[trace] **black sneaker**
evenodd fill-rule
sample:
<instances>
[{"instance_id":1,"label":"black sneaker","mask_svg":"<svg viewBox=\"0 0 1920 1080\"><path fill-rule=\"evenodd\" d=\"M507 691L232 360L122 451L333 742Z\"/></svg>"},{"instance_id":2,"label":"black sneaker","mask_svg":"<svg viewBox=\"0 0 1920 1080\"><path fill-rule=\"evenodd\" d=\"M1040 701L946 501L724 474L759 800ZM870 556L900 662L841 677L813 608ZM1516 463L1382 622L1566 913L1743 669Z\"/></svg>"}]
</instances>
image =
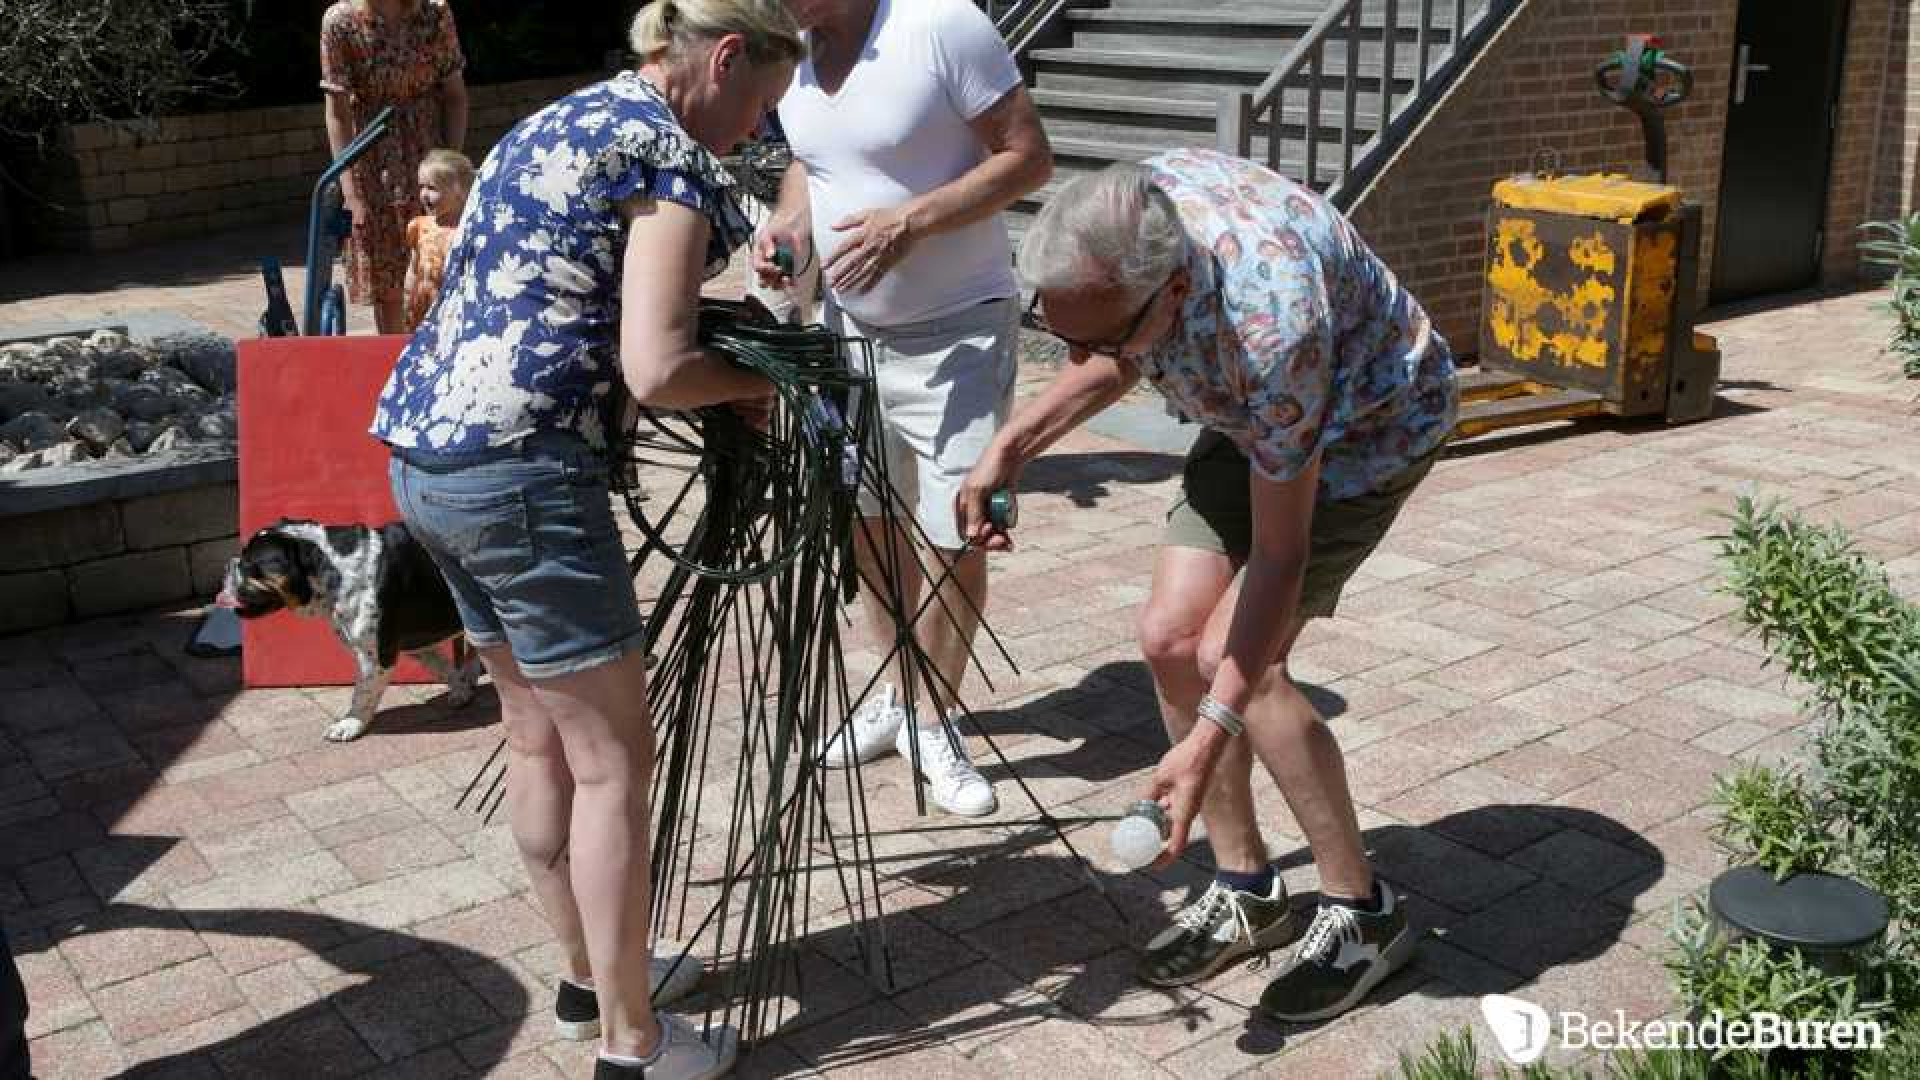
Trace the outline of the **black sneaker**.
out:
<instances>
[{"instance_id":1,"label":"black sneaker","mask_svg":"<svg viewBox=\"0 0 1920 1080\"><path fill-rule=\"evenodd\" d=\"M560 1038L572 1041L584 1041L597 1038L600 1033L600 1016L595 992L563 978L559 983L554 1010L556 1028Z\"/></svg>"},{"instance_id":2,"label":"black sneaker","mask_svg":"<svg viewBox=\"0 0 1920 1080\"><path fill-rule=\"evenodd\" d=\"M1259 1004L1260 1012L1276 1020L1291 1023L1311 1023L1333 1018L1353 1007L1409 957L1416 940L1393 891L1381 883L1381 911L1367 914L1344 906L1322 904L1303 937L1289 968L1266 987Z\"/></svg>"},{"instance_id":3,"label":"black sneaker","mask_svg":"<svg viewBox=\"0 0 1920 1080\"><path fill-rule=\"evenodd\" d=\"M680 957L680 946L662 942L655 945L663 954L650 959L650 977L654 1006L665 1006L684 997L697 986L703 975L703 964L692 956ZM560 1038L572 1041L584 1041L596 1038L601 1034L600 1014L595 992L562 978L557 992L554 1011L556 1028Z\"/></svg>"},{"instance_id":4,"label":"black sneaker","mask_svg":"<svg viewBox=\"0 0 1920 1080\"><path fill-rule=\"evenodd\" d=\"M1291 938L1292 918L1284 885L1276 873L1269 896L1262 897L1213 881L1200 899L1177 914L1172 925L1149 942L1136 970L1138 978L1149 985L1168 987L1197 983L1242 959L1283 945Z\"/></svg>"}]
</instances>

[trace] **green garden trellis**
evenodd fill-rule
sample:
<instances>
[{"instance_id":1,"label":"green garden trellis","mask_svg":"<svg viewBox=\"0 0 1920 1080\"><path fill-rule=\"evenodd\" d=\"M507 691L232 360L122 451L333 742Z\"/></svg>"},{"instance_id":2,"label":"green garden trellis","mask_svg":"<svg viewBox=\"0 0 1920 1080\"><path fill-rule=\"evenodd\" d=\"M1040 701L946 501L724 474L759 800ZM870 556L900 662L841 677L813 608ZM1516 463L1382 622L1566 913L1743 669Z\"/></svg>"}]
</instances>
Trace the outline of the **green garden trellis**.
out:
<instances>
[{"instance_id":1,"label":"green garden trellis","mask_svg":"<svg viewBox=\"0 0 1920 1080\"><path fill-rule=\"evenodd\" d=\"M856 571L852 538L866 526L857 497L868 492L898 522L914 521L886 474L886 455L878 452L879 406L858 339L839 338L822 328L776 325L751 304L708 300L701 305L701 343L770 381L773 405L759 423L727 406L677 412L622 406L612 484L646 543L631 560L635 582L650 599L644 643L653 665L648 695L656 737L652 811L651 917L657 938L683 941L681 956L708 955L724 977L706 1018L734 1024L749 1039L778 1027L786 992L800 993L798 942L808 933L817 904L813 883L821 879L853 928L859 962L884 986L892 980L861 767L830 771L819 764L819 752L883 675L905 657L909 707L927 685L940 715L972 716L915 641L911 628L924 616L954 618L941 589L953 570L913 524L915 544L904 544L894 529L870 539L884 565L904 568L890 579L868 580ZM873 590L894 620L892 648L857 690L846 668L840 631L844 604L860 588ZM989 734L973 725L1035 811L1032 819L992 824L1049 827L1105 898L1101 883ZM462 795L490 818L504 797L504 764L498 747ZM926 587L915 611L906 611L903 573L918 573ZM925 814L916 742L911 740L916 811ZM983 618L979 629L1012 671L1018 668ZM970 665L991 688L984 664L973 654ZM836 796L845 810L840 821L831 812Z\"/></svg>"}]
</instances>

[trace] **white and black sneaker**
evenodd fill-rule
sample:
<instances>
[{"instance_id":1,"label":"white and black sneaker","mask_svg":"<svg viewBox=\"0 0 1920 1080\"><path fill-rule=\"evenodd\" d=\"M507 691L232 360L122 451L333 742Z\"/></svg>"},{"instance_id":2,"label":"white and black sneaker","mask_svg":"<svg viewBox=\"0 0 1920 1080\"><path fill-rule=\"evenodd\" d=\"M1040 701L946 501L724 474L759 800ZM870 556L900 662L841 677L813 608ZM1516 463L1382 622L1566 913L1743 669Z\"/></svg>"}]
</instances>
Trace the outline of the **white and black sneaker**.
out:
<instances>
[{"instance_id":1,"label":"white and black sneaker","mask_svg":"<svg viewBox=\"0 0 1920 1080\"><path fill-rule=\"evenodd\" d=\"M1396 895L1383 883L1378 884L1379 900L1372 911L1331 903L1322 903L1296 950L1291 965L1267 986L1260 999L1259 1010L1270 1018L1287 1023L1310 1023L1330 1019L1351 1009L1410 956L1416 940Z\"/></svg>"},{"instance_id":2,"label":"white and black sneaker","mask_svg":"<svg viewBox=\"0 0 1920 1080\"><path fill-rule=\"evenodd\" d=\"M562 977L557 991L554 1011L556 1028L560 1037L572 1041L584 1041L596 1038L602 1033L600 1013L595 990ZM662 954L650 960L650 978L654 1006L664 1006L685 997L697 986L703 975L703 964L693 956L681 957L681 948L662 942L657 946Z\"/></svg>"},{"instance_id":3,"label":"white and black sneaker","mask_svg":"<svg viewBox=\"0 0 1920 1080\"><path fill-rule=\"evenodd\" d=\"M1176 914L1173 924L1150 941L1137 964L1136 973L1143 983L1164 987L1184 986L1202 981L1245 957L1259 955L1285 944L1291 937L1292 917L1285 888L1277 873L1267 896L1237 890L1215 879L1200 899Z\"/></svg>"}]
</instances>

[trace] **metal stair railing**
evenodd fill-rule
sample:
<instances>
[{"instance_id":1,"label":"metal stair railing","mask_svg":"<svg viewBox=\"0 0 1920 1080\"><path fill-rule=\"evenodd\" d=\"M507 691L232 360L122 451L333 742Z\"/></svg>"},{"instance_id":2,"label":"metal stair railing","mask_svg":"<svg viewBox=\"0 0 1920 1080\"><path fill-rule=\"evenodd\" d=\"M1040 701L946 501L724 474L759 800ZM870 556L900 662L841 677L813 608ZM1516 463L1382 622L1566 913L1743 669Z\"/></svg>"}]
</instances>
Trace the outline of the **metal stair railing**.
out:
<instances>
[{"instance_id":1,"label":"metal stair railing","mask_svg":"<svg viewBox=\"0 0 1920 1080\"><path fill-rule=\"evenodd\" d=\"M1304 184L1320 189L1340 208L1347 209L1404 136L1440 96L1471 57L1524 0L1335 0L1254 91L1223 91L1218 104L1216 148L1251 159L1256 135L1265 134L1265 165L1279 171L1286 146L1304 144ZM1339 90L1343 100L1338 139L1337 171L1330 175L1321 168L1323 86L1333 50L1345 52ZM1380 31L1379 97L1376 117L1359 115L1360 51L1364 34L1377 18ZM1396 93L1401 4L1419 9L1411 47L1417 52L1411 89ZM1285 136L1285 106L1289 92L1305 95L1304 138ZM1449 28L1435 24L1435 14L1451 8L1452 22L1447 41L1437 40L1440 32ZM1372 120L1374 136L1362 144L1358 134L1361 120Z\"/></svg>"},{"instance_id":2,"label":"metal stair railing","mask_svg":"<svg viewBox=\"0 0 1920 1080\"><path fill-rule=\"evenodd\" d=\"M1054 25L1066 9L1086 0L976 0L976 4L991 18L1017 60L1044 34Z\"/></svg>"}]
</instances>

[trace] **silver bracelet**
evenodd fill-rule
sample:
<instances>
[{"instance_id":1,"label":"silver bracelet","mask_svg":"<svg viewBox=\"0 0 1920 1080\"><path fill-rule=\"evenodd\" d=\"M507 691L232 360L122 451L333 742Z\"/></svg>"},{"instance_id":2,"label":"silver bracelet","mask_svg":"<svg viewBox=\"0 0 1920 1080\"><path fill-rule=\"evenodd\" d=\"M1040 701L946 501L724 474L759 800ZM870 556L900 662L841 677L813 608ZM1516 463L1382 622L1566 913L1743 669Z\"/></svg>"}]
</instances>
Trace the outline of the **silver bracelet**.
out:
<instances>
[{"instance_id":1,"label":"silver bracelet","mask_svg":"<svg viewBox=\"0 0 1920 1080\"><path fill-rule=\"evenodd\" d=\"M1208 695L1203 697L1197 709L1197 715L1214 723L1231 736L1242 736L1245 730L1245 722L1243 717L1226 705Z\"/></svg>"}]
</instances>

